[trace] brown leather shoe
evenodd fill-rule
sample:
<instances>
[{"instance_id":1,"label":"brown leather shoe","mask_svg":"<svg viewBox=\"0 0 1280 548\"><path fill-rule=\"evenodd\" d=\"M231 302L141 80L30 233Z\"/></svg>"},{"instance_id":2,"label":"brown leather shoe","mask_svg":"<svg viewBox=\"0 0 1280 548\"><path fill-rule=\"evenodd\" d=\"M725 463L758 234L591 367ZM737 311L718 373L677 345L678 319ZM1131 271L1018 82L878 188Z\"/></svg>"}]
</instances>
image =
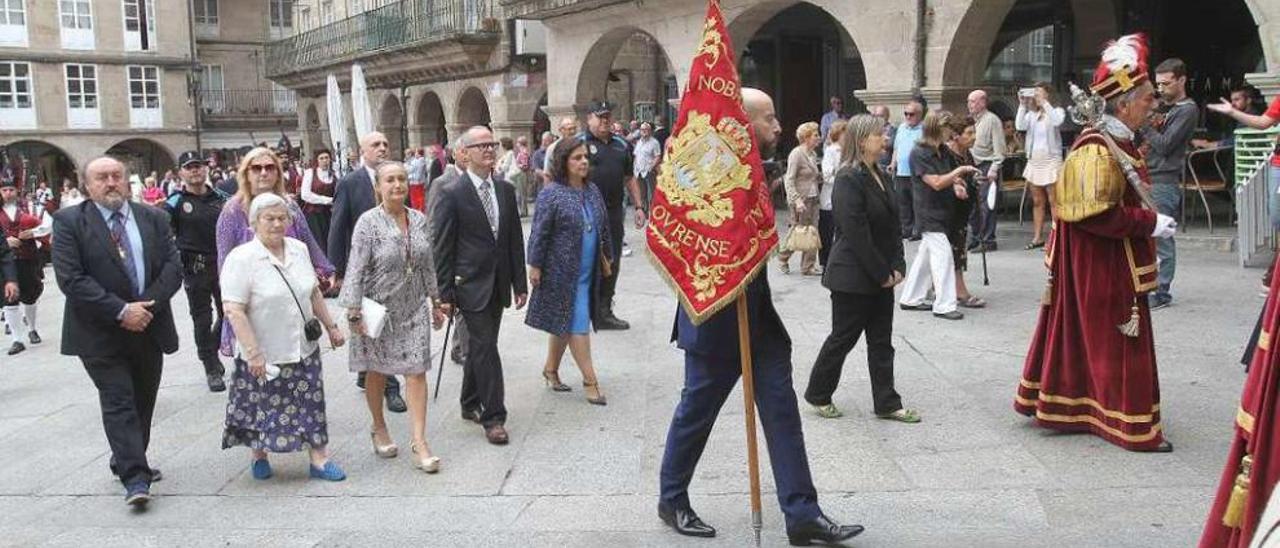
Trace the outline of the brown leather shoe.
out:
<instances>
[{"instance_id":1,"label":"brown leather shoe","mask_svg":"<svg viewBox=\"0 0 1280 548\"><path fill-rule=\"evenodd\" d=\"M484 428L486 437L489 443L496 445L504 445L508 443L509 439L508 434L503 425L499 424L498 425L486 426Z\"/></svg>"}]
</instances>

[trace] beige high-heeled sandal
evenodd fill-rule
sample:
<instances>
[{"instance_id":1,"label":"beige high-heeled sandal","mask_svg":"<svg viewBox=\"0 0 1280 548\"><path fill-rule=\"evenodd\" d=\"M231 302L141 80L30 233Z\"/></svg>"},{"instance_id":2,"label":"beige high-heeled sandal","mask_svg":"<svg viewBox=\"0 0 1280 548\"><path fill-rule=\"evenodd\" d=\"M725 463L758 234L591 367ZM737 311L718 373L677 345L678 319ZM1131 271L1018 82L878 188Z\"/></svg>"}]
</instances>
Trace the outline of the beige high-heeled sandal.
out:
<instances>
[{"instance_id":1,"label":"beige high-heeled sandal","mask_svg":"<svg viewBox=\"0 0 1280 548\"><path fill-rule=\"evenodd\" d=\"M384 446L378 444L376 431L371 431L371 437L374 453L381 458L395 458L398 454L398 447L394 442Z\"/></svg>"},{"instance_id":2,"label":"beige high-heeled sandal","mask_svg":"<svg viewBox=\"0 0 1280 548\"><path fill-rule=\"evenodd\" d=\"M411 443L411 451L414 455L414 466L419 469L429 474L435 474L440 470L441 460L438 456L433 455L424 457L420 454L419 445L416 443ZM424 448L421 452L425 452Z\"/></svg>"}]
</instances>

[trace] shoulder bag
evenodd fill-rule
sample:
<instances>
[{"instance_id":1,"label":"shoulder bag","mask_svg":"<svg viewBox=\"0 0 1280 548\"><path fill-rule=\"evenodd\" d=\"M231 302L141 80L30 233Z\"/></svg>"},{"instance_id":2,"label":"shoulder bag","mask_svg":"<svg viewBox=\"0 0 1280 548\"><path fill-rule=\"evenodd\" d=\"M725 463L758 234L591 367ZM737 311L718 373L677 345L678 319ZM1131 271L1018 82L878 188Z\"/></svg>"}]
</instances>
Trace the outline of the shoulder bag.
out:
<instances>
[{"instance_id":1,"label":"shoulder bag","mask_svg":"<svg viewBox=\"0 0 1280 548\"><path fill-rule=\"evenodd\" d=\"M322 327L317 318L307 318L294 291L283 271L277 266L273 264L273 266L284 282L294 300L300 313L304 320L304 335L309 342L315 342L322 336Z\"/></svg>"}]
</instances>

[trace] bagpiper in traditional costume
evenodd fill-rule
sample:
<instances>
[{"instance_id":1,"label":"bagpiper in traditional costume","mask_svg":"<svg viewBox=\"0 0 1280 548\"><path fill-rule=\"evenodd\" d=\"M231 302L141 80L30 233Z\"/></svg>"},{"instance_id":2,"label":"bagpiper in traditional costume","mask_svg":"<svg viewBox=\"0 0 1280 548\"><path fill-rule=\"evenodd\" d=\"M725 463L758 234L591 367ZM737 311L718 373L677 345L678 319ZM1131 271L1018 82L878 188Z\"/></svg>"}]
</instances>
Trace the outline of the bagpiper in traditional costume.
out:
<instances>
[{"instance_id":1,"label":"bagpiper in traditional costume","mask_svg":"<svg viewBox=\"0 0 1280 548\"><path fill-rule=\"evenodd\" d=\"M4 318L13 341L7 355L14 355L25 350L24 340L32 344L40 344L42 340L36 329L37 302L43 291L43 270L36 239L44 235L40 218L31 213L30 208L20 202L18 190L14 179L0 179L0 196L3 200L3 205L0 209L0 228L14 254L19 294L16 299L5 299Z\"/></svg>"},{"instance_id":2,"label":"bagpiper in traditional costume","mask_svg":"<svg viewBox=\"0 0 1280 548\"><path fill-rule=\"evenodd\" d=\"M1088 94L1073 86L1073 119L1085 128L1066 158L1061 177L1053 187L1055 224L1046 253L1049 283L1015 398L1015 411L1035 418L1038 425L1057 430L1090 432L1124 448L1136 451L1172 451L1163 435L1155 352L1146 294L1156 287L1154 238L1171 236L1177 226L1172 218L1156 213L1147 194L1150 184L1140 152L1133 142L1134 130L1146 120L1154 103L1154 90L1148 80L1145 37L1131 34L1111 43L1104 52Z\"/></svg>"}]
</instances>

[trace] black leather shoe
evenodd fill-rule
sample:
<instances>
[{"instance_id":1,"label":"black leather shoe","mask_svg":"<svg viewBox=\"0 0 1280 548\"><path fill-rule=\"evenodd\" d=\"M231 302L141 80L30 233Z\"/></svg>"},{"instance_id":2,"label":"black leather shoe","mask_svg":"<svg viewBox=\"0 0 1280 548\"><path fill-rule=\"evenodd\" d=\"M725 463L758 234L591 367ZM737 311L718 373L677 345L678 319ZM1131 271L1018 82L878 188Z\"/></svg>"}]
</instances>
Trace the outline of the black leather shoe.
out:
<instances>
[{"instance_id":1,"label":"black leather shoe","mask_svg":"<svg viewBox=\"0 0 1280 548\"><path fill-rule=\"evenodd\" d=\"M707 538L715 537L716 530L702 521L691 508L676 508L660 502L658 506L658 517L680 535Z\"/></svg>"},{"instance_id":2,"label":"black leather shoe","mask_svg":"<svg viewBox=\"0 0 1280 548\"><path fill-rule=\"evenodd\" d=\"M29 332L29 342L34 345L42 343L42 339L38 333L34 330Z\"/></svg>"},{"instance_id":3,"label":"black leather shoe","mask_svg":"<svg viewBox=\"0 0 1280 548\"><path fill-rule=\"evenodd\" d=\"M840 525L834 522L824 515L820 514L817 518L788 529L787 533L789 542L793 546L808 546L816 542L826 544L839 543L852 538L864 531L864 527L860 525Z\"/></svg>"},{"instance_id":4,"label":"black leather shoe","mask_svg":"<svg viewBox=\"0 0 1280 548\"><path fill-rule=\"evenodd\" d=\"M629 323L618 318L611 313L606 313L596 324L596 328L599 330L626 330L630 329Z\"/></svg>"},{"instance_id":5,"label":"black leather shoe","mask_svg":"<svg viewBox=\"0 0 1280 548\"><path fill-rule=\"evenodd\" d=\"M479 424L481 421L480 416L480 412L477 410L463 410L460 417L464 420L473 422Z\"/></svg>"},{"instance_id":6,"label":"black leather shoe","mask_svg":"<svg viewBox=\"0 0 1280 548\"><path fill-rule=\"evenodd\" d=\"M209 390L214 393L224 392L227 388L222 375L216 374L207 374L207 382Z\"/></svg>"},{"instance_id":7,"label":"black leather shoe","mask_svg":"<svg viewBox=\"0 0 1280 548\"><path fill-rule=\"evenodd\" d=\"M20 342L15 341L7 353L9 356L15 355L22 352L26 350L26 347Z\"/></svg>"},{"instance_id":8,"label":"black leather shoe","mask_svg":"<svg viewBox=\"0 0 1280 548\"><path fill-rule=\"evenodd\" d=\"M385 395L387 409L392 412L397 413L403 413L407 411L407 406L404 400L401 396L398 390L394 391L387 391Z\"/></svg>"}]
</instances>

